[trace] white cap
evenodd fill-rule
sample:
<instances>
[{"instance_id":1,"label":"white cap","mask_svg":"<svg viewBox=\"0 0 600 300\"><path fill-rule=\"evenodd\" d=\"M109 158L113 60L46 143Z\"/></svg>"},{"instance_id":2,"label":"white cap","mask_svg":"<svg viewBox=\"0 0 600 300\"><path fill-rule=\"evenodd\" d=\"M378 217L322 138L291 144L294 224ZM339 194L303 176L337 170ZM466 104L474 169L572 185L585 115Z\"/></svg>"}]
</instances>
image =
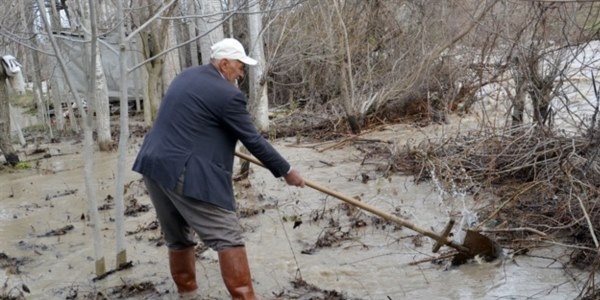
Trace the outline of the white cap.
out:
<instances>
[{"instance_id":1,"label":"white cap","mask_svg":"<svg viewBox=\"0 0 600 300\"><path fill-rule=\"evenodd\" d=\"M211 46L211 58L218 59L233 59L238 60L242 62L247 65L256 65L257 61L254 59L247 56L243 47L241 43L235 39L229 38L225 38Z\"/></svg>"}]
</instances>

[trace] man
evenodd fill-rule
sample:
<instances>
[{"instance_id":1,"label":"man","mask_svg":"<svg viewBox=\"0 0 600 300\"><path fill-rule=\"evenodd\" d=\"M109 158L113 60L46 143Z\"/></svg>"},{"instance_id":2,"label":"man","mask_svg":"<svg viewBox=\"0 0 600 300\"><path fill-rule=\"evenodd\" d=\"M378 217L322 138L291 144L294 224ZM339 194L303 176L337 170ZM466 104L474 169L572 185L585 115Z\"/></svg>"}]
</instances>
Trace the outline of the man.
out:
<instances>
[{"instance_id":1,"label":"man","mask_svg":"<svg viewBox=\"0 0 600 300\"><path fill-rule=\"evenodd\" d=\"M235 203L232 184L232 173L235 147L238 140L277 177L282 176L289 185L304 187L304 181L300 174L258 133L247 110L247 99L236 86L236 81L244 76L244 65L255 65L257 61L247 56L242 45L236 39L225 39L211 46L211 62L207 65L188 68L176 77L170 85L161 103L155 123L147 135L134 164L133 170L142 174L168 247L170 272L180 295L186 298L193 297L197 291L193 232L197 233L205 245L218 252L221 273L225 284L233 299L257 299L254 293L241 230L235 210Z\"/></svg>"}]
</instances>

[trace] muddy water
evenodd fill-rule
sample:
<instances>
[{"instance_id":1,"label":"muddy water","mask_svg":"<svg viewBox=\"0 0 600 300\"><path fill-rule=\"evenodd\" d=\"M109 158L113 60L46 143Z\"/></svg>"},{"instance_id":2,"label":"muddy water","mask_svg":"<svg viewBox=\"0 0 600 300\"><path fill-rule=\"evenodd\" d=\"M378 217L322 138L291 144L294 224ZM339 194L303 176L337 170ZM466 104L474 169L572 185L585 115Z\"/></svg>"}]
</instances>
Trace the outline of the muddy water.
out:
<instances>
[{"instance_id":1,"label":"muddy water","mask_svg":"<svg viewBox=\"0 0 600 300\"><path fill-rule=\"evenodd\" d=\"M406 229L398 229L391 225L375 224L371 215L343 207L340 201L308 188L301 189L288 187L264 170L253 167L251 191L236 191L253 194L239 201L243 208L267 208L255 215L242 219L256 289L263 297L283 292L290 298L295 295L290 280L299 279L323 289L343 292L350 299L575 299L585 275L561 265L560 249L539 249L530 255L490 262L472 262L458 267L428 263L408 264L431 256L432 241ZM176 299L170 279L165 246L157 246L154 239L160 236L159 230L148 230L128 235L128 259L133 262L133 268L115 273L102 280L94 281L94 256L91 225L86 218L87 208L83 178L83 163L79 144L66 143L46 146L57 156L33 162L34 169L0 174L0 252L21 261L17 269L4 267L0 280L4 286L0 294L18 295L25 284L31 292L22 294L28 299L84 299L83 295L101 292L108 294L114 286L151 281L157 293L135 296L130 299ZM460 220L464 212L474 212L487 203L479 203L459 194L443 193L433 184L415 184L410 177L394 176L384 179L376 172L377 162L367 160L361 166L364 156L354 144L320 153L313 148L292 146L293 140L277 141L276 146L307 178L350 196L357 196L363 201L384 211L395 213L421 226L438 231L442 229L450 217ZM209 250L203 253L197 264L198 281L204 299L228 299L219 272L215 253ZM100 206L109 195L113 195L117 153L95 153L97 197ZM105 257L108 269L114 269L114 210L103 210L101 214ZM366 138L404 139L413 128L406 126L396 126L372 134ZM126 218L127 231L134 231L156 220L151 211ZM128 171L126 182L132 182L127 193L137 198L141 204L151 204L137 181L139 175ZM314 244L329 231L340 235L329 247L317 248ZM43 236L48 232L62 228L71 224L74 228L63 235ZM136 141L130 146L127 165L128 170L139 145ZM368 225L354 228L350 216ZM311 299L311 294L297 295L296 299ZM303 221L294 229L294 221ZM364 174L370 178L363 182Z\"/></svg>"}]
</instances>

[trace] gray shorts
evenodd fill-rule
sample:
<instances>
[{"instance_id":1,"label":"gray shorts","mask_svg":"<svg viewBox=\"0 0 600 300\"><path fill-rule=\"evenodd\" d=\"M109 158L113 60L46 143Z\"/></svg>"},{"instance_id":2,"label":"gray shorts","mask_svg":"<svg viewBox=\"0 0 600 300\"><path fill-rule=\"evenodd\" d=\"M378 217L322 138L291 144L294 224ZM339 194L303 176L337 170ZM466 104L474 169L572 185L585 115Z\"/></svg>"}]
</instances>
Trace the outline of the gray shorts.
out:
<instances>
[{"instance_id":1,"label":"gray shorts","mask_svg":"<svg viewBox=\"0 0 600 300\"><path fill-rule=\"evenodd\" d=\"M154 206L168 249L179 250L196 245L194 235L195 231L205 245L216 251L227 248L244 245L241 227L235 212L226 210L196 199L182 195L183 179L183 174L179 179L175 190L169 190L161 186L153 180L144 176L144 180Z\"/></svg>"}]
</instances>

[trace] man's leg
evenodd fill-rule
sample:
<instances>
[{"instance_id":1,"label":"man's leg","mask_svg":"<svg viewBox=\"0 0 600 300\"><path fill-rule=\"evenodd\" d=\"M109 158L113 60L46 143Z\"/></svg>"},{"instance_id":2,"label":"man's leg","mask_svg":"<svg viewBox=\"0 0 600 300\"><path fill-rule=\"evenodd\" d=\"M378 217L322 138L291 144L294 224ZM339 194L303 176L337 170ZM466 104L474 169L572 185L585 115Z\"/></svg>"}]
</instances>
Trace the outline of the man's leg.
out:
<instances>
[{"instance_id":1,"label":"man's leg","mask_svg":"<svg viewBox=\"0 0 600 300\"><path fill-rule=\"evenodd\" d=\"M223 249L218 252L221 273L225 284L233 300L256 300L257 298L254 292L252 282L249 265L246 252L245 247L242 246L238 247L232 247Z\"/></svg>"},{"instance_id":2,"label":"man's leg","mask_svg":"<svg viewBox=\"0 0 600 300\"><path fill-rule=\"evenodd\" d=\"M193 246L180 250L175 250L169 249L169 266L172 277L177 287L178 292L182 298L188 298L193 299L193 297L197 295L197 288L195 264L195 249Z\"/></svg>"},{"instance_id":3,"label":"man's leg","mask_svg":"<svg viewBox=\"0 0 600 300\"><path fill-rule=\"evenodd\" d=\"M178 211L168 194L162 187L152 180L145 177L144 180L154 207L169 250L168 251L170 273L176 285L178 292L182 298L192 298L197 295L197 287L195 265L195 255L193 233L183 217Z\"/></svg>"},{"instance_id":4,"label":"man's leg","mask_svg":"<svg viewBox=\"0 0 600 300\"><path fill-rule=\"evenodd\" d=\"M177 211L189 226L198 234L205 245L218 252L220 268L223 280L233 300L257 300L253 288L249 265L243 240L241 227L236 213L183 195L183 189L184 175L178 179L178 183L174 191L163 189L164 194L169 198Z\"/></svg>"},{"instance_id":5,"label":"man's leg","mask_svg":"<svg viewBox=\"0 0 600 300\"><path fill-rule=\"evenodd\" d=\"M174 201L175 205L189 224L198 234L205 245L218 252L221 273L224 282L229 292L234 300L256 300L257 298L253 289L249 266L243 240L241 227L239 221L235 212L226 210L204 202L176 195L170 195L170 193L177 193L177 188L175 192L165 191Z\"/></svg>"}]
</instances>

